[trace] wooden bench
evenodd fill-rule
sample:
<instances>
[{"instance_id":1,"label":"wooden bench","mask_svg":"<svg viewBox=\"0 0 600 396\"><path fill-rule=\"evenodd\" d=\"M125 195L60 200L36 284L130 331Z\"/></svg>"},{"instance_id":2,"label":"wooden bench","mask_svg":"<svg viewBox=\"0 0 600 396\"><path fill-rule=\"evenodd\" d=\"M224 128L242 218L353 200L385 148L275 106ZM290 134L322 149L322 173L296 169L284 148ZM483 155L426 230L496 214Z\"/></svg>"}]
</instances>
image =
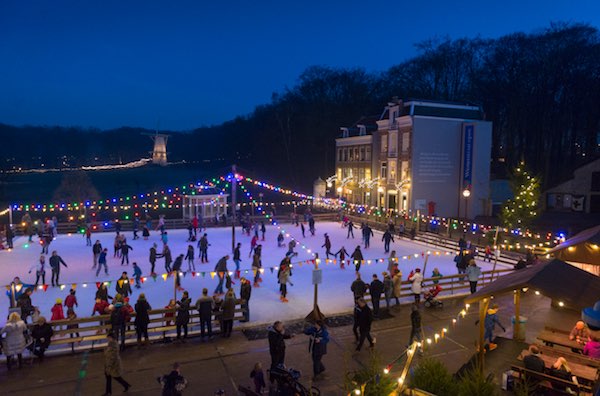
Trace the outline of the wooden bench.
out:
<instances>
[{"instance_id":1,"label":"wooden bench","mask_svg":"<svg viewBox=\"0 0 600 396\"><path fill-rule=\"evenodd\" d=\"M598 369L572 361L567 360L568 364L571 369L573 375L577 377L579 381L592 384L597 380L598 376ZM540 354L539 357L544 361L546 369L550 369L556 360L557 357L553 357L545 354ZM525 356L529 355L529 351L524 349L518 357L518 360L522 361Z\"/></svg>"},{"instance_id":2,"label":"wooden bench","mask_svg":"<svg viewBox=\"0 0 600 396\"><path fill-rule=\"evenodd\" d=\"M539 344L535 346L537 346L541 353L555 358L563 357L569 362L573 362L584 365L600 369L600 360L590 358L584 355L554 348Z\"/></svg>"},{"instance_id":3,"label":"wooden bench","mask_svg":"<svg viewBox=\"0 0 600 396\"><path fill-rule=\"evenodd\" d=\"M513 372L515 387L525 387L530 391L526 394L531 394L541 388L550 389L557 394L571 394L566 391L562 391L556 388L555 386L569 388L578 395L587 396L592 396L592 388L586 385L576 384L570 381L565 380L542 373L530 370L520 366L512 365L511 368Z\"/></svg>"},{"instance_id":4,"label":"wooden bench","mask_svg":"<svg viewBox=\"0 0 600 396\"><path fill-rule=\"evenodd\" d=\"M583 352L584 345L577 342L569 339L569 332L564 330L549 327L545 327L536 337L543 343L548 346L552 346L557 345L571 349L579 352Z\"/></svg>"}]
</instances>

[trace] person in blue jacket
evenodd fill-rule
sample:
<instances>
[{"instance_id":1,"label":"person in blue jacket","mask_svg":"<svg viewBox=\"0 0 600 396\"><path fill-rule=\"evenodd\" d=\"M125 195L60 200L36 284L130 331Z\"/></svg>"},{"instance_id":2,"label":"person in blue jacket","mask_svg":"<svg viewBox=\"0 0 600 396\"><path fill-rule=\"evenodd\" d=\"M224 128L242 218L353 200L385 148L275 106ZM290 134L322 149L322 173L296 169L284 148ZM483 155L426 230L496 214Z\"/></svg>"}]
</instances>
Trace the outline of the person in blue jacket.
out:
<instances>
[{"instance_id":1,"label":"person in blue jacket","mask_svg":"<svg viewBox=\"0 0 600 396\"><path fill-rule=\"evenodd\" d=\"M327 345L329 341L329 334L322 320L317 320L313 326L305 330L303 333L310 336L309 347L309 351L311 354L313 362L313 368L314 380L326 369L322 362L323 355L327 354Z\"/></svg>"}]
</instances>

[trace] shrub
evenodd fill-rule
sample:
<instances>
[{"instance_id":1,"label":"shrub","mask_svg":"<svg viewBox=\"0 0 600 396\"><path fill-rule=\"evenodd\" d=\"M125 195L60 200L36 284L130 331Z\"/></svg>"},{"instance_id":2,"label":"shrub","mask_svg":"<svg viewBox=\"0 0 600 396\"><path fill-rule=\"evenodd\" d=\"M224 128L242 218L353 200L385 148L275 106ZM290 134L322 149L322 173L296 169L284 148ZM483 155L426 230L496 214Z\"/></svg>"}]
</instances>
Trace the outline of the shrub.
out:
<instances>
[{"instance_id":1,"label":"shrub","mask_svg":"<svg viewBox=\"0 0 600 396\"><path fill-rule=\"evenodd\" d=\"M457 395L457 388L456 383L453 379L452 375L448 372L447 368L439 361L431 358L423 358L414 369L409 379L409 386L412 388L417 388L439 396L453 396Z\"/></svg>"}]
</instances>

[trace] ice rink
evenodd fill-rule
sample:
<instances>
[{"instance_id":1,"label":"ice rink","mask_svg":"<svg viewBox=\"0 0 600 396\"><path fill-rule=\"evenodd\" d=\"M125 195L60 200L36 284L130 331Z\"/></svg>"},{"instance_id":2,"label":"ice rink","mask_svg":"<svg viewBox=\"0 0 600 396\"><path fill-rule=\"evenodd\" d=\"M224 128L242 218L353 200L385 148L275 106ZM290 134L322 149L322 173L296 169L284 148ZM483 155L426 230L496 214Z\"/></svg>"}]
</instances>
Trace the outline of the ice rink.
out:
<instances>
[{"instance_id":1,"label":"ice rink","mask_svg":"<svg viewBox=\"0 0 600 396\"><path fill-rule=\"evenodd\" d=\"M276 238L279 229L273 225L267 225L266 240L262 242L263 248L262 262L264 271L260 288L253 288L250 304L251 320L249 325L302 318L312 310L313 300L312 272L313 265L305 261L313 258L312 252L319 252L323 274L323 282L319 288L319 305L325 316L352 310L352 297L350 286L355 277L354 268L340 269L339 264L325 263L324 234L330 235L333 252L337 252L343 245L350 255L356 246L361 243L360 229L354 229L355 239L346 239L346 229L333 222L316 223L316 236L311 236L307 229L304 239L299 228L285 223L280 227L289 235L285 239L285 247L278 248ZM88 316L92 313L97 282L110 281L109 291L111 295L115 294L116 281L124 270L132 277L132 266L121 266L121 260L113 257L114 232L92 234L92 242L98 240L109 249L108 261L109 277L101 273L97 279L92 266L92 251L81 235L59 235L50 246L50 252L56 250L69 267L62 268L60 280L64 288L48 286L47 291L37 289L32 296L33 305L40 307L42 315L50 318L50 308L59 296L64 301L73 283L77 283L76 294L80 306L75 310L79 317ZM164 307L173 296L174 290L172 277L165 281L161 275L165 273L163 259L158 260L156 265L157 279L150 278L149 250L153 243L157 243L159 252L162 248L159 232L152 231L149 240L133 240L131 231L126 231L127 242L134 248L130 253L130 262L136 261L147 278L140 289L133 288L132 306L140 292L144 292L153 309ZM231 252L231 228L207 228L210 246L208 250L209 264L200 264L198 248L194 242L195 253L196 277L189 272L182 278L182 287L188 291L194 303L201 293L202 288L207 287L211 295L218 282L218 277L212 278L211 274L219 258ZM0 251L0 284L7 285L18 275L25 284L35 283L35 270L28 274L29 269L38 261L41 249L36 236L33 243L27 243L27 238L21 237L15 239L13 251ZM399 266L403 274L403 281L412 269L423 266L425 251L440 251L440 249L405 239L397 239L391 246L400 258ZM291 280L294 285L288 287L289 304L280 302L276 271L269 269L277 266L285 255L291 235L305 247L297 246L298 256L293 259L294 266ZM365 260L372 260L371 264L365 263L360 271L364 280L369 281L373 273L381 274L388 267L387 259L383 263L373 261L385 257L381 233L376 231L369 249L362 249ZM453 251L447 254L431 255L428 262L426 277L430 276L433 268L438 267L441 273L447 275L456 273ZM188 230L167 230L173 259L187 251ZM251 238L243 234L238 226L236 230L236 241L242 243L242 275L252 279L251 260L248 256ZM2 317L6 317L10 299L5 297L4 303L0 307ZM483 270L491 269L491 265L479 259L478 264ZM46 274L46 284L50 284L51 272L49 265ZM239 297L239 282L235 280L234 290ZM235 270L234 262L229 259L228 270ZM187 271L187 264L185 260L182 270ZM401 259L409 255L412 259Z\"/></svg>"}]
</instances>

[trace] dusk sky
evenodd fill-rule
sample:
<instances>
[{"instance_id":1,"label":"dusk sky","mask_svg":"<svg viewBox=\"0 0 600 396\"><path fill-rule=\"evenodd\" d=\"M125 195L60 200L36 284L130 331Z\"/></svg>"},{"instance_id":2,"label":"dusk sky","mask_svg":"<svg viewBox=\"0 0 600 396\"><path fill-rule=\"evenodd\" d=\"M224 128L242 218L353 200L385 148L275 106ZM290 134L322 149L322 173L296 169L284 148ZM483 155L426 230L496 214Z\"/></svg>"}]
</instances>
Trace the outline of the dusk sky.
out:
<instances>
[{"instance_id":1,"label":"dusk sky","mask_svg":"<svg viewBox=\"0 0 600 396\"><path fill-rule=\"evenodd\" d=\"M300 73L308 66L362 67L369 71L381 71L414 55L414 43L437 36L462 37L496 37L516 31L530 32L546 27L553 21L582 22L600 27L600 2L595 0L557 1L483 1L479 0L383 1L176 1L43 1L1 0L0 5L0 122L17 125L55 125L112 128L126 125L155 128L159 120L161 130L187 130L204 125L217 124L252 111L256 105L269 102L272 93L294 85Z\"/></svg>"}]
</instances>

